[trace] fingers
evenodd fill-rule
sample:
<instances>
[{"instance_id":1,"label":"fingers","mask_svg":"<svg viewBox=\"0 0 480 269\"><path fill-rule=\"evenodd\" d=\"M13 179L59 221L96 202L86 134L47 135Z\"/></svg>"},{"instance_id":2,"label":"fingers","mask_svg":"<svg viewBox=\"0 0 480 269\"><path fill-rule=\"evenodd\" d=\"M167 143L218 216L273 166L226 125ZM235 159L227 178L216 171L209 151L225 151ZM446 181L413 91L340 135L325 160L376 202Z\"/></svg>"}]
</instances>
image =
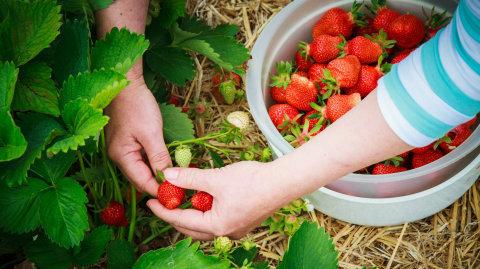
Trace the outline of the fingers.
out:
<instances>
[{"instance_id":1,"label":"fingers","mask_svg":"<svg viewBox=\"0 0 480 269\"><path fill-rule=\"evenodd\" d=\"M131 152L117 159L116 161L122 171L135 185L137 189L141 192L146 192L153 196L156 196L159 185L156 180L153 176L149 167L145 163L139 151Z\"/></svg>"},{"instance_id":2,"label":"fingers","mask_svg":"<svg viewBox=\"0 0 480 269\"><path fill-rule=\"evenodd\" d=\"M167 168L164 172L165 178L172 184L183 188L208 192L213 195L212 190L212 182L214 178L214 174L216 170L205 170L193 168Z\"/></svg>"},{"instance_id":3,"label":"fingers","mask_svg":"<svg viewBox=\"0 0 480 269\"><path fill-rule=\"evenodd\" d=\"M215 237L212 234L202 233L186 229L179 226L173 226L176 230L184 234L193 238L193 239L207 241L207 240L211 240Z\"/></svg>"},{"instance_id":4,"label":"fingers","mask_svg":"<svg viewBox=\"0 0 480 269\"><path fill-rule=\"evenodd\" d=\"M167 148L163 139L163 133L158 134L152 133L140 138L142 139L138 140L142 145L149 161L151 167L155 174L157 170L163 171L166 167L172 166L172 162Z\"/></svg>"},{"instance_id":5,"label":"fingers","mask_svg":"<svg viewBox=\"0 0 480 269\"><path fill-rule=\"evenodd\" d=\"M213 234L214 225L212 225L211 218L211 210L204 213L200 211L192 209L176 209L170 210L161 205L159 201L155 199L150 199L147 203L147 205L157 217L169 223L173 226L185 229L199 233L208 234Z\"/></svg>"}]
</instances>

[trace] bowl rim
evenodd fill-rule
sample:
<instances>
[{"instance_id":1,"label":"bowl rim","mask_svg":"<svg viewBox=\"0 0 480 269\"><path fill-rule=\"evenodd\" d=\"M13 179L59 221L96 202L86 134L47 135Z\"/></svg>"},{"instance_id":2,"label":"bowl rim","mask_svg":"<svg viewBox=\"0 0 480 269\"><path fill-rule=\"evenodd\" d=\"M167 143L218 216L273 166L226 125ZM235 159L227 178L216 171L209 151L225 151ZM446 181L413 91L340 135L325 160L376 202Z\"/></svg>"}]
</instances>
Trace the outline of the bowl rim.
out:
<instances>
[{"instance_id":1,"label":"bowl rim","mask_svg":"<svg viewBox=\"0 0 480 269\"><path fill-rule=\"evenodd\" d=\"M298 0L289 4L273 17L266 25L256 41L251 53L252 57L248 64L246 79L246 94L252 116L265 137L271 146L277 149L283 154L287 154L295 149L284 139L270 120L264 120L269 118L266 104L264 100L263 84L263 75L270 76L270 72L262 72L265 67L263 63L264 58L263 56L268 48L269 39L271 41L286 17L288 17L298 9L307 0ZM377 184L375 183L391 183L399 181L407 181L415 177L419 177L427 175L447 167L468 155L480 146L480 126L478 126L467 140L460 146L448 154L448 158L443 157L427 165L414 169L394 174L378 175L371 175L351 173L337 180L344 182ZM319 11L351 3L354 0L343 0L327 4L318 9ZM397 2L402 2L430 7L434 6L430 3L421 1L407 0L397 0ZM271 65L268 70L271 70Z\"/></svg>"}]
</instances>

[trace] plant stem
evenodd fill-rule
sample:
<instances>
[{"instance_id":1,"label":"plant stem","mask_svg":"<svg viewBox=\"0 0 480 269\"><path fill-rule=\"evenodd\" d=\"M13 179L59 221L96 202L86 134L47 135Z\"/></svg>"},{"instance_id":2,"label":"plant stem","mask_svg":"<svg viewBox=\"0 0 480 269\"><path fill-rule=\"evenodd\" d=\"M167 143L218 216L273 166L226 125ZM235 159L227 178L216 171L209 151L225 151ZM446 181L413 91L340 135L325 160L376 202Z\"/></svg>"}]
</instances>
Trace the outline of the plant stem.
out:
<instances>
[{"instance_id":1,"label":"plant stem","mask_svg":"<svg viewBox=\"0 0 480 269\"><path fill-rule=\"evenodd\" d=\"M105 166L107 166L109 172L112 178L114 186L114 199L118 202L122 204L123 204L123 201L119 184L118 178L110 161L107 155L106 148L105 137L104 130L102 130L101 135L102 152L102 156L104 163Z\"/></svg>"},{"instance_id":2,"label":"plant stem","mask_svg":"<svg viewBox=\"0 0 480 269\"><path fill-rule=\"evenodd\" d=\"M86 184L92 195L94 200L95 205L99 210L100 208L100 206L99 206L97 197L96 192L92 187L90 183L90 179L86 177L86 171L85 166L83 160L83 156L80 150L78 150L76 151L80 166L83 178L85 179L86 183Z\"/></svg>"},{"instance_id":3,"label":"plant stem","mask_svg":"<svg viewBox=\"0 0 480 269\"><path fill-rule=\"evenodd\" d=\"M180 141L175 141L167 145L168 148L177 146L182 145L188 144L197 143L207 140L218 138L226 135L230 133L230 131L226 132L220 132L214 133L198 138L188 140Z\"/></svg>"},{"instance_id":4,"label":"plant stem","mask_svg":"<svg viewBox=\"0 0 480 269\"><path fill-rule=\"evenodd\" d=\"M136 190L132 183L130 186L131 190L130 197L131 195L131 217L129 229L128 240L130 242L134 241L133 240L136 223Z\"/></svg>"},{"instance_id":5,"label":"plant stem","mask_svg":"<svg viewBox=\"0 0 480 269\"><path fill-rule=\"evenodd\" d=\"M151 235L141 242L139 245L145 245L149 243L155 239L155 238L168 231L173 227L169 225L164 227L157 233L155 233Z\"/></svg>"}]
</instances>

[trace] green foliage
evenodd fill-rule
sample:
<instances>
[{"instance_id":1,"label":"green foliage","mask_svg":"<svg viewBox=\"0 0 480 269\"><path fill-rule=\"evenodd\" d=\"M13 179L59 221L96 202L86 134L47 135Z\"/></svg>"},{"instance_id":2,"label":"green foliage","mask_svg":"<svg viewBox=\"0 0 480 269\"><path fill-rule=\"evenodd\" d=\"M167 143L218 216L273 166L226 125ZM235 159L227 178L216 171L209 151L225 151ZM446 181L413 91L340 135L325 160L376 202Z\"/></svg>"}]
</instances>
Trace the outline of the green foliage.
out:
<instances>
[{"instance_id":1,"label":"green foliage","mask_svg":"<svg viewBox=\"0 0 480 269\"><path fill-rule=\"evenodd\" d=\"M58 36L61 22L60 6L57 6L55 1L49 0L35 0L33 1L4 1L0 7L6 9L6 17L0 25L0 40L3 40L0 44L0 60L11 60L18 66L22 65L32 59L48 46Z\"/></svg>"},{"instance_id":2,"label":"green foliage","mask_svg":"<svg viewBox=\"0 0 480 269\"><path fill-rule=\"evenodd\" d=\"M74 264L82 266L87 266L95 264L98 261L105 251L107 245L113 237L113 233L111 229L106 226L100 226L91 232L81 243L80 247L75 251L74 260Z\"/></svg>"},{"instance_id":3,"label":"green foliage","mask_svg":"<svg viewBox=\"0 0 480 269\"><path fill-rule=\"evenodd\" d=\"M159 75L180 86L185 86L186 83L195 77L195 70L194 63L189 54L180 48L164 46L157 46L146 52L146 62L152 70L159 74Z\"/></svg>"},{"instance_id":4,"label":"green foliage","mask_svg":"<svg viewBox=\"0 0 480 269\"><path fill-rule=\"evenodd\" d=\"M177 243L176 245L148 252L140 257L133 267L135 269L144 269L153 268L157 269L168 268L178 268L201 269L209 268L210 269L215 269L230 268L228 261L222 260L214 256L206 256L203 252L198 250L199 242L191 244L191 239L187 238Z\"/></svg>"},{"instance_id":5,"label":"green foliage","mask_svg":"<svg viewBox=\"0 0 480 269\"><path fill-rule=\"evenodd\" d=\"M67 20L65 24L63 25L61 33L53 47L52 67L54 76L57 82L61 84L71 75L75 76L80 73L85 72L89 70L90 52L90 34L86 20L72 20L74 21Z\"/></svg>"},{"instance_id":6,"label":"green foliage","mask_svg":"<svg viewBox=\"0 0 480 269\"><path fill-rule=\"evenodd\" d=\"M163 27L167 28L171 26L178 18L185 16L185 9L186 1L184 0L162 0L161 2L161 6L160 11L158 16L159 22Z\"/></svg>"},{"instance_id":7,"label":"green foliage","mask_svg":"<svg viewBox=\"0 0 480 269\"><path fill-rule=\"evenodd\" d=\"M107 249L107 269L118 269L131 268L135 262L136 257L135 259L134 248L130 242L120 239L111 242Z\"/></svg>"},{"instance_id":8,"label":"green foliage","mask_svg":"<svg viewBox=\"0 0 480 269\"><path fill-rule=\"evenodd\" d=\"M19 80L16 85L14 98L12 108L17 111L33 111L48 114L54 116L58 116L60 113L58 106L58 91L53 80L51 78L52 69L44 63L29 63L24 65L20 71Z\"/></svg>"},{"instance_id":9,"label":"green foliage","mask_svg":"<svg viewBox=\"0 0 480 269\"><path fill-rule=\"evenodd\" d=\"M71 151L67 153L60 153L50 158L47 157L44 153L41 158L36 160L31 167L31 172L38 176L47 181L52 181L56 179L60 178L67 174L68 171L77 159L76 158L76 154Z\"/></svg>"},{"instance_id":10,"label":"green foliage","mask_svg":"<svg viewBox=\"0 0 480 269\"><path fill-rule=\"evenodd\" d=\"M46 153L50 156L54 155L62 151L65 153L69 150L77 150L79 146L84 146L86 139L97 136L103 128L108 122L109 118L103 115L102 111L93 107L93 106L83 99L76 99L78 100L68 102L65 106L62 112L62 117L67 127L66 133L48 149Z\"/></svg>"},{"instance_id":11,"label":"green foliage","mask_svg":"<svg viewBox=\"0 0 480 269\"><path fill-rule=\"evenodd\" d=\"M262 223L262 226L268 226L270 233L277 232L284 233L288 235L292 235L298 230L300 226L304 221L304 217L301 216L304 211L306 211L306 204L302 199L298 199L285 206L280 209L270 217Z\"/></svg>"},{"instance_id":12,"label":"green foliage","mask_svg":"<svg viewBox=\"0 0 480 269\"><path fill-rule=\"evenodd\" d=\"M35 241L26 246L25 250L27 257L39 267L41 268L56 269L63 269L70 268L72 264L70 253L68 249L60 247L49 240L49 239L42 235L38 237Z\"/></svg>"},{"instance_id":13,"label":"green foliage","mask_svg":"<svg viewBox=\"0 0 480 269\"><path fill-rule=\"evenodd\" d=\"M149 46L149 42L141 35L133 33L124 28L120 30L118 28L114 28L111 32L106 35L105 39L96 42L95 46L92 51L92 69L99 69L103 68L108 69L112 69L120 73L125 74L142 55Z\"/></svg>"},{"instance_id":14,"label":"green foliage","mask_svg":"<svg viewBox=\"0 0 480 269\"><path fill-rule=\"evenodd\" d=\"M19 114L19 119L17 122L28 143L25 153L19 158L8 162L0 163L0 181L5 181L10 186L22 184L26 181L27 172L36 159L41 157L42 152L48 143L63 130L60 124L53 118L44 114L34 113Z\"/></svg>"},{"instance_id":15,"label":"green foliage","mask_svg":"<svg viewBox=\"0 0 480 269\"><path fill-rule=\"evenodd\" d=\"M94 11L98 11L98 10L107 8L109 5L113 3L113 0L90 0L88 1L94 10Z\"/></svg>"},{"instance_id":16,"label":"green foliage","mask_svg":"<svg viewBox=\"0 0 480 269\"><path fill-rule=\"evenodd\" d=\"M15 124L11 115L9 111L0 111L0 130L2 130L0 133L0 162L9 161L20 157L25 151L27 147L27 143L19 128Z\"/></svg>"},{"instance_id":17,"label":"green foliage","mask_svg":"<svg viewBox=\"0 0 480 269\"><path fill-rule=\"evenodd\" d=\"M60 108L63 109L66 104L79 98L84 99L95 108L102 109L106 107L121 90L125 88L128 82L123 75L111 70L98 70L98 71L82 73L75 77L71 77L64 83L60 98Z\"/></svg>"},{"instance_id":18,"label":"green foliage","mask_svg":"<svg viewBox=\"0 0 480 269\"><path fill-rule=\"evenodd\" d=\"M319 227L316 223L304 222L295 234L290 239L288 248L284 255L283 259L278 268L279 269L315 268L334 269L338 268L338 254L332 240L322 227Z\"/></svg>"},{"instance_id":19,"label":"green foliage","mask_svg":"<svg viewBox=\"0 0 480 269\"><path fill-rule=\"evenodd\" d=\"M160 104L161 111L163 120L163 128L164 138L167 144L174 141L181 141L185 140L194 139L194 131L192 122L185 113L182 113L180 109L172 105Z\"/></svg>"},{"instance_id":20,"label":"green foliage","mask_svg":"<svg viewBox=\"0 0 480 269\"><path fill-rule=\"evenodd\" d=\"M15 85L17 80L18 73L18 69L16 69L14 64L9 62L0 62L0 111L5 111L9 110L14 94Z\"/></svg>"}]
</instances>

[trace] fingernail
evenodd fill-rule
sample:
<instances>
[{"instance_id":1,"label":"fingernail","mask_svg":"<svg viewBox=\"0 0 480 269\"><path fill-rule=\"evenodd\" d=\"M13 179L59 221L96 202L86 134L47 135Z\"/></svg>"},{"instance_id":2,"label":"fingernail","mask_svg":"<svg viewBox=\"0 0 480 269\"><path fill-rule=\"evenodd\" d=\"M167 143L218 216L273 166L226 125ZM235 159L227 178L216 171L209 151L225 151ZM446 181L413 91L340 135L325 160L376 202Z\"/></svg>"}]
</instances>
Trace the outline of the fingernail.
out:
<instances>
[{"instance_id":1,"label":"fingernail","mask_svg":"<svg viewBox=\"0 0 480 269\"><path fill-rule=\"evenodd\" d=\"M175 168L170 168L165 170L164 169L164 174L167 180L175 180L177 179L179 174L179 170Z\"/></svg>"}]
</instances>

